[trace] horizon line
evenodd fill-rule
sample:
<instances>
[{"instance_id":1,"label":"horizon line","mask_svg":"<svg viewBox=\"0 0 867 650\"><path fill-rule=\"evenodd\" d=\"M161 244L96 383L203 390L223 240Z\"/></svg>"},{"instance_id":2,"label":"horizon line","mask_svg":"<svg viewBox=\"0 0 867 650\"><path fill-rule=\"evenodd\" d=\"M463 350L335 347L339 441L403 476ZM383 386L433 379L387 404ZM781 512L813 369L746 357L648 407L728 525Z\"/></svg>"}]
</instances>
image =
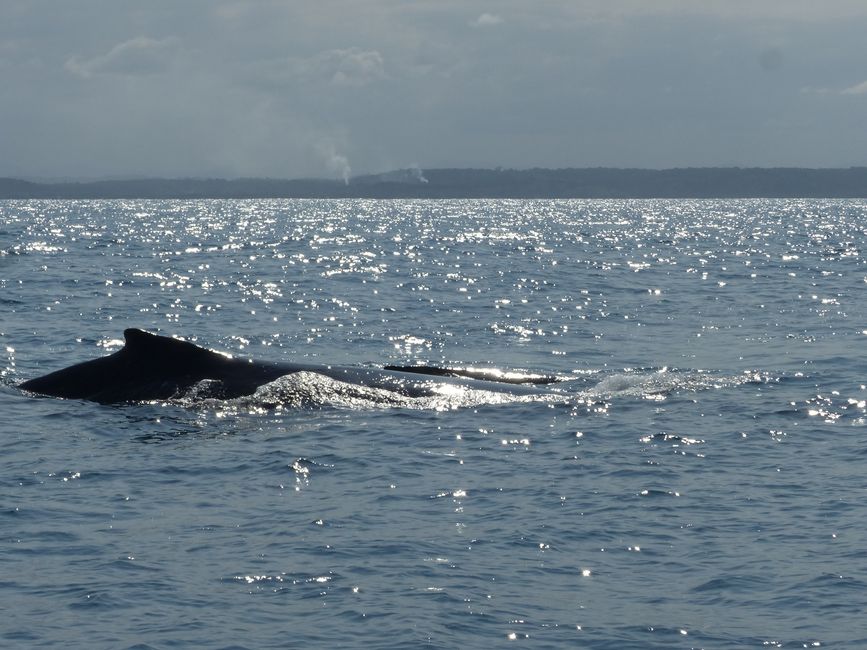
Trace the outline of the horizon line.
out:
<instances>
[{"instance_id":1,"label":"horizon line","mask_svg":"<svg viewBox=\"0 0 867 650\"><path fill-rule=\"evenodd\" d=\"M503 166L485 167L424 167L416 166L397 168L376 172L368 172L352 175L347 178L336 176L314 176L226 175L127 175L70 177L62 176L54 177L2 174L0 180L42 184L89 183L142 181L243 181L252 180L290 182L324 182L351 183L353 179L363 179L381 177L403 172L408 173L448 171L524 172L541 171L551 172L562 171L619 171L642 172L705 171L715 170L720 171L846 171L867 169L867 161L862 165L856 165L829 167L738 165L716 165L653 167L623 166L581 166L547 167L538 166L526 167L507 167Z\"/></svg>"}]
</instances>

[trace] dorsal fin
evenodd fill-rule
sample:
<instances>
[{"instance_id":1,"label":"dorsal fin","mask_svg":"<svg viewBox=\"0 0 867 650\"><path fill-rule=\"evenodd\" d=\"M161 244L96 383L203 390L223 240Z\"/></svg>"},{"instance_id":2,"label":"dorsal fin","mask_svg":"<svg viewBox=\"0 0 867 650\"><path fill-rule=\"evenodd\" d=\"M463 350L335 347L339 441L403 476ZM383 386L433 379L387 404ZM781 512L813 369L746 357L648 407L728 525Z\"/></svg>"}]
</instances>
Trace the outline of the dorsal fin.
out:
<instances>
[{"instance_id":1,"label":"dorsal fin","mask_svg":"<svg viewBox=\"0 0 867 650\"><path fill-rule=\"evenodd\" d=\"M190 342L155 334L136 328L129 328L124 331L125 346L124 350L128 353L136 355L146 354L183 354L187 355L196 351L202 353L216 354L209 350L200 347Z\"/></svg>"}]
</instances>

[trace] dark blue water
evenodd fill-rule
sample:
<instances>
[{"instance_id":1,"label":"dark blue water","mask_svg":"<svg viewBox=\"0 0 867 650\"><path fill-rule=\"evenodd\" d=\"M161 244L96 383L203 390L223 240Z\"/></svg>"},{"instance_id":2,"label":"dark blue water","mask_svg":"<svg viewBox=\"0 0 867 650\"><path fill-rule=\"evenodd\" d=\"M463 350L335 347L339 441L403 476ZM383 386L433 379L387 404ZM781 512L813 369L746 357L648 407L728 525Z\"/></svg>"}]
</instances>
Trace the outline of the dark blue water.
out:
<instances>
[{"instance_id":1,"label":"dark blue water","mask_svg":"<svg viewBox=\"0 0 867 650\"><path fill-rule=\"evenodd\" d=\"M867 648L867 362L867 203L860 201L60 201L0 203L0 643L3 647L210 648L338 647L727 648ZM131 325L253 358L340 364L432 363L552 372L564 378L554 399L462 392L421 399L368 393L313 374L280 380L248 398L107 406L26 395L14 387L19 381L117 350Z\"/></svg>"}]
</instances>

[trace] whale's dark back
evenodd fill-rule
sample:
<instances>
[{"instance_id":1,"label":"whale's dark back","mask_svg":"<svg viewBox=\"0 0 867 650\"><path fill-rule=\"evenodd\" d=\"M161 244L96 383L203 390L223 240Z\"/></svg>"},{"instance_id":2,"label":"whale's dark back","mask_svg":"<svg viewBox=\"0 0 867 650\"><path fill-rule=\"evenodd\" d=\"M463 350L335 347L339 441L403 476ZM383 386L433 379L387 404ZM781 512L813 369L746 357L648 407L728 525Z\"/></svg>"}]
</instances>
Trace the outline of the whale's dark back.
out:
<instances>
[{"instance_id":1,"label":"whale's dark back","mask_svg":"<svg viewBox=\"0 0 867 650\"><path fill-rule=\"evenodd\" d=\"M400 392L407 395L429 395L435 384L450 384L500 392L533 393L535 384L553 383L558 378L541 375L526 375L474 368L444 369L426 366L363 368L286 363L267 363L235 358L200 347L192 343L135 329L128 329L124 332L125 344L122 349L108 356L74 365L22 383L19 387L32 392L61 398L84 399L104 403L163 400L182 395L187 389L204 380L216 380L208 386L207 396L226 399L253 394L257 388L282 376L302 371L318 373L339 381Z\"/></svg>"},{"instance_id":2,"label":"whale's dark back","mask_svg":"<svg viewBox=\"0 0 867 650\"><path fill-rule=\"evenodd\" d=\"M152 334L138 329L128 329L124 332L125 344L122 349L108 356L74 365L21 384L21 388L40 394L58 397L91 400L103 403L167 399L205 379L224 381L227 397L253 392L257 386L281 374L278 370L234 359L181 340Z\"/></svg>"}]
</instances>

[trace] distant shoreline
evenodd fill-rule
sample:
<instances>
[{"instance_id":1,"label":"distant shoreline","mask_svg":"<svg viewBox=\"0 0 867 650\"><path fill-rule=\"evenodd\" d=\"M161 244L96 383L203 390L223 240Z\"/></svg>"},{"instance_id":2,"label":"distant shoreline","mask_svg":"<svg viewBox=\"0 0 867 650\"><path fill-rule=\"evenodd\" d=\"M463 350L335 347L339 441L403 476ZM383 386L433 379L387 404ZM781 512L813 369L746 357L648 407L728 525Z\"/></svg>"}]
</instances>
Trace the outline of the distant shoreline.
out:
<instances>
[{"instance_id":1,"label":"distant shoreline","mask_svg":"<svg viewBox=\"0 0 867 650\"><path fill-rule=\"evenodd\" d=\"M553 169L411 169L354 177L348 181L328 179L297 179L293 180L258 178L230 179L141 179L68 182L35 182L11 178L0 178L0 199L185 199L218 198L423 198L436 199L461 198L521 198L526 199L573 198L867 198L867 166L836 169L707 167L665 169L581 168Z\"/></svg>"}]
</instances>

